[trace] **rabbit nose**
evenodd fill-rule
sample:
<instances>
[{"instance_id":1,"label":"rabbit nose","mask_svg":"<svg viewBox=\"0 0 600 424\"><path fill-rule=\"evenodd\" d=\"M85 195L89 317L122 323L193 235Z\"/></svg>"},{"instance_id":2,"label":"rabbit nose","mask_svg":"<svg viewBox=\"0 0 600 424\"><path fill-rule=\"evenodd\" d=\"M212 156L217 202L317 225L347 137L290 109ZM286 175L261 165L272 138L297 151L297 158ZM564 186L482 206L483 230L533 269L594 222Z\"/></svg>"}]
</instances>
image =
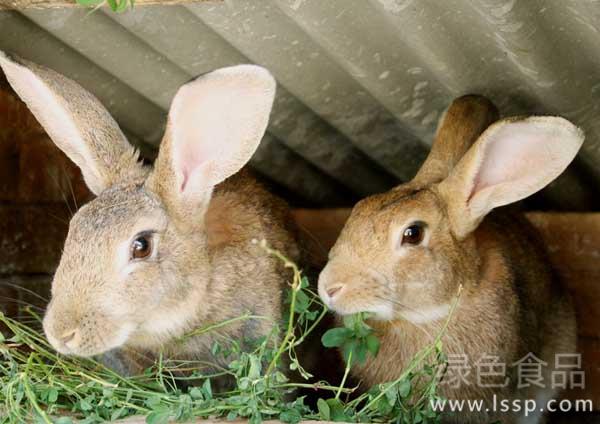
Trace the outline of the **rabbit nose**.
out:
<instances>
[{"instance_id":1,"label":"rabbit nose","mask_svg":"<svg viewBox=\"0 0 600 424\"><path fill-rule=\"evenodd\" d=\"M79 331L76 329L72 329L74 330L69 330L64 333L60 337L59 339L62 344L68 348L72 348L77 346L79 339Z\"/></svg>"},{"instance_id":2,"label":"rabbit nose","mask_svg":"<svg viewBox=\"0 0 600 424\"><path fill-rule=\"evenodd\" d=\"M343 286L344 285L338 284L327 288L326 291L326 292L330 299L331 298L332 298L342 290Z\"/></svg>"}]
</instances>

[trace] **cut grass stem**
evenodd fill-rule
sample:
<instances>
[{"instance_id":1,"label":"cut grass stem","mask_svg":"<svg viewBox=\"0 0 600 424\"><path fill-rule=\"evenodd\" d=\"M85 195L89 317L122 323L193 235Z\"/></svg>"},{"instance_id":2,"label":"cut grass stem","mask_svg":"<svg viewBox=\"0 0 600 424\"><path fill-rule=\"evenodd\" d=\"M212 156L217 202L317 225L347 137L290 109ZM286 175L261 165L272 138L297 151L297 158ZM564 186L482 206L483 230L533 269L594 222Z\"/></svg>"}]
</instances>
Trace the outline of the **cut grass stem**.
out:
<instances>
[{"instance_id":1,"label":"cut grass stem","mask_svg":"<svg viewBox=\"0 0 600 424\"><path fill-rule=\"evenodd\" d=\"M342 394L351 395L357 389L344 387L359 356L351 349L340 385L315 380L302 368L295 351L317 327L327 312L316 293L311 291L297 266L282 254L260 242L266 252L280 260L293 274L290 284L289 308L284 332L280 335L277 327L247 352L240 349L245 342L223 338L229 345L224 349L218 346L215 353L233 360L225 367L203 361L171 360L161 354L153 366L140 375L125 377L106 367L95 360L64 356L55 352L39 330L0 314L0 322L10 331L10 338L0 337L0 354L4 359L0 364L0 405L0 423L37 421L49 424L58 415L64 414L89 424L144 414L150 422L162 424L168 420L186 420L194 418L248 418L253 424L265 419L276 419L295 423L299 420L336 420L386 422L398 418L388 414L409 414L425 408L435 388L429 376L419 374L419 366L440 348L442 334L446 331L448 320L433 344L420 352L400 377L376 394L365 393L346 403L342 402ZM415 404L402 403L382 408L381 401L404 380L424 385L422 392L417 393ZM199 337L249 319L269 319L263 316L249 313L197 329L177 340L183 343L193 337ZM317 412L304 405L302 398L291 399L290 394L299 389L317 390L331 407ZM213 392L210 381L225 376L235 381L233 388L223 392ZM288 366L298 370L304 381L289 381L284 372ZM198 381L198 385L183 390L176 382ZM29 313L36 324L41 322L41 316L30 308ZM211 373L204 374L202 368L210 367ZM300 298L304 302L302 307L297 306ZM369 328L363 321L362 329ZM450 317L455 307L456 302L451 308Z\"/></svg>"}]
</instances>

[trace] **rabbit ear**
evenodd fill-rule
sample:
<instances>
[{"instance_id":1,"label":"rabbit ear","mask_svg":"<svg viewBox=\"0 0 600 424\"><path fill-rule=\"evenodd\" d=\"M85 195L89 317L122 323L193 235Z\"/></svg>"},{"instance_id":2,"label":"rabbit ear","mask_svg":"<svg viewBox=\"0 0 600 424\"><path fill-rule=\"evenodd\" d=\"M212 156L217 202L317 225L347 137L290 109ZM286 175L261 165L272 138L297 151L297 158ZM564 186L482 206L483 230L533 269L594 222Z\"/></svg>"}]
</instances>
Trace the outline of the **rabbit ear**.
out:
<instances>
[{"instance_id":1,"label":"rabbit ear","mask_svg":"<svg viewBox=\"0 0 600 424\"><path fill-rule=\"evenodd\" d=\"M207 202L214 186L240 170L250 159L257 148L266 130L274 98L276 82L268 71L258 66L250 65L240 65L220 69L202 76L180 88L172 101L166 132L153 173L148 183L170 206L179 209L193 208Z\"/></svg>"},{"instance_id":2,"label":"rabbit ear","mask_svg":"<svg viewBox=\"0 0 600 424\"><path fill-rule=\"evenodd\" d=\"M481 133L499 117L498 110L491 101L481 95L465 95L454 100L440 120L431 150L426 160L412 181L416 186L423 187L439 182L446 178L454 167Z\"/></svg>"},{"instance_id":3,"label":"rabbit ear","mask_svg":"<svg viewBox=\"0 0 600 424\"><path fill-rule=\"evenodd\" d=\"M97 195L106 188L127 179L140 177L146 173L137 160L137 154L127 141L118 125L107 111L93 95L71 80L47 68L9 56L0 51L0 65L13 89L20 96L57 146L74 162L80 167L87 185Z\"/></svg>"},{"instance_id":4,"label":"rabbit ear","mask_svg":"<svg viewBox=\"0 0 600 424\"><path fill-rule=\"evenodd\" d=\"M518 201L540 190L561 174L575 157L584 139L583 131L561 117L531 117L526 119L516 118L500 121L487 129L465 155L446 180L439 184L439 192L446 199L452 230L458 238L463 238L475 229L488 212L494 208Z\"/></svg>"}]
</instances>

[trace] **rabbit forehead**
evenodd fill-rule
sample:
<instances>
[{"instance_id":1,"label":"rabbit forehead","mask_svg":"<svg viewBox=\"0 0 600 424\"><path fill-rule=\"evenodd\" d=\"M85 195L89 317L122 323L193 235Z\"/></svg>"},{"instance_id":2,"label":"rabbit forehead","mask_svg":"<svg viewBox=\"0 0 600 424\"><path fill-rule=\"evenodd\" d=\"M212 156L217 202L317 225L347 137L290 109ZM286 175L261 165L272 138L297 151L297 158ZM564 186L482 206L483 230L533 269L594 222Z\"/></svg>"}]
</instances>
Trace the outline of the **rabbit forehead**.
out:
<instances>
[{"instance_id":1,"label":"rabbit forehead","mask_svg":"<svg viewBox=\"0 0 600 424\"><path fill-rule=\"evenodd\" d=\"M391 227L399 226L416 221L423 221L427 223L436 224L442 217L439 197L432 191L427 189L419 189L407 183L388 192L371 196L360 201L354 208L342 233L341 241L356 248L382 256L382 243L388 243Z\"/></svg>"},{"instance_id":2,"label":"rabbit forehead","mask_svg":"<svg viewBox=\"0 0 600 424\"><path fill-rule=\"evenodd\" d=\"M148 226L164 226L166 222L166 213L160 201L153 195L139 185L120 186L105 191L99 196L81 208L74 216L71 221L64 253L69 249L77 250L78 246L84 250L92 242L97 245L114 241L119 241L132 236L134 231L153 230L160 231L164 228L144 228Z\"/></svg>"}]
</instances>

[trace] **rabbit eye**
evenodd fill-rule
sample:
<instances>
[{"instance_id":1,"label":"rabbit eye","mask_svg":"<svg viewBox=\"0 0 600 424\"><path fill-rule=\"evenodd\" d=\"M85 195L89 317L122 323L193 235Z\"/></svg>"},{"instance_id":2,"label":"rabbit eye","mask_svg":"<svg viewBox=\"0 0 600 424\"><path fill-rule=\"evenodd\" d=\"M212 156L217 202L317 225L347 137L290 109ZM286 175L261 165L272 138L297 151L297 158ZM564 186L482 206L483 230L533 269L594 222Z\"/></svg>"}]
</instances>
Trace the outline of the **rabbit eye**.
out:
<instances>
[{"instance_id":1,"label":"rabbit eye","mask_svg":"<svg viewBox=\"0 0 600 424\"><path fill-rule=\"evenodd\" d=\"M402 244L407 244L418 245L423 241L425 232L425 223L417 222L412 224L405 229L403 233L402 240Z\"/></svg>"},{"instance_id":2,"label":"rabbit eye","mask_svg":"<svg viewBox=\"0 0 600 424\"><path fill-rule=\"evenodd\" d=\"M133 241L131 245L131 259L143 259L147 258L151 255L152 251L152 240L150 234L141 234L136 237Z\"/></svg>"}]
</instances>

